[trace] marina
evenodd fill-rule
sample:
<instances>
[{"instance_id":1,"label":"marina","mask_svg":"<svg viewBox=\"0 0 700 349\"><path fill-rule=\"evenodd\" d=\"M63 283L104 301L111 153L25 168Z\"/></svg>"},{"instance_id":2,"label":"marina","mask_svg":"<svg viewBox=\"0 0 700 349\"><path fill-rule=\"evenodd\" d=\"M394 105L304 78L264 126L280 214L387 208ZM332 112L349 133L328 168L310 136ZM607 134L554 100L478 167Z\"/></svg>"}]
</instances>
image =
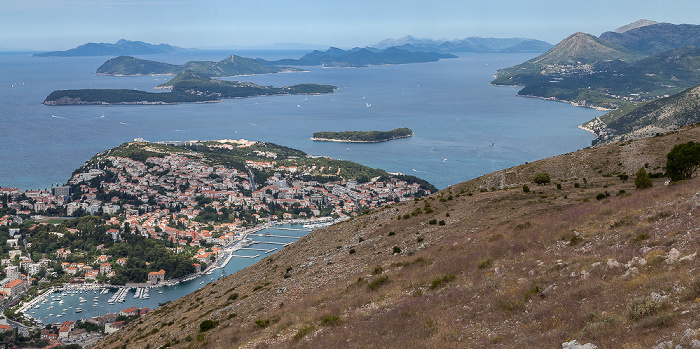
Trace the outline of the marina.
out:
<instances>
[{"instance_id":1,"label":"marina","mask_svg":"<svg viewBox=\"0 0 700 349\"><path fill-rule=\"evenodd\" d=\"M131 307L155 309L161 304L171 301L193 292L211 282L249 266L309 233L310 229L304 228L302 223L295 224L266 225L257 229L252 229L243 234L240 240L224 248L224 253L207 269L198 274L189 275L180 279L167 281L157 285L140 284L136 285L115 286L90 284L70 285L50 288L26 304L19 310L43 324L49 324L68 320L75 321L111 313L117 313L123 309Z\"/></svg>"}]
</instances>

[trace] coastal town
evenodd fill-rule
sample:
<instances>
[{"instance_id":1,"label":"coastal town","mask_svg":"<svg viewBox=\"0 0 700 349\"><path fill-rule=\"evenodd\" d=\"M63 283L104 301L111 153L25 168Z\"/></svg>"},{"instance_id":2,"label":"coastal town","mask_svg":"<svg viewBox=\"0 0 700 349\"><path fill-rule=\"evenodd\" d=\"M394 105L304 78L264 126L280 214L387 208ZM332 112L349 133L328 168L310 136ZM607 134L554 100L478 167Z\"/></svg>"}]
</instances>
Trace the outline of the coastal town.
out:
<instances>
[{"instance_id":1,"label":"coastal town","mask_svg":"<svg viewBox=\"0 0 700 349\"><path fill-rule=\"evenodd\" d=\"M0 259L3 269L0 285L0 303L6 308L4 316L35 330L25 337L46 341L46 347L68 343L67 339L92 338L98 334L87 335L90 329L106 334L119 328L126 319L112 313L80 322L80 328L69 322L46 324L30 315L29 309L39 309L50 298L58 304L60 297L83 291L108 292L109 287L119 287L110 304L118 303L117 293L128 293L130 287L147 296L149 289L166 287L210 273L212 269L221 268L233 258L246 257L234 253L250 245L249 235L281 223L300 222L310 229L346 219L386 205L430 194L432 188L414 177L386 173L349 162L310 156L295 150L264 143L242 140L197 141L152 143L139 139L99 154L73 173L67 183L42 190L21 190L17 188L0 188ZM132 309L122 316L139 315L151 309Z\"/></svg>"}]
</instances>

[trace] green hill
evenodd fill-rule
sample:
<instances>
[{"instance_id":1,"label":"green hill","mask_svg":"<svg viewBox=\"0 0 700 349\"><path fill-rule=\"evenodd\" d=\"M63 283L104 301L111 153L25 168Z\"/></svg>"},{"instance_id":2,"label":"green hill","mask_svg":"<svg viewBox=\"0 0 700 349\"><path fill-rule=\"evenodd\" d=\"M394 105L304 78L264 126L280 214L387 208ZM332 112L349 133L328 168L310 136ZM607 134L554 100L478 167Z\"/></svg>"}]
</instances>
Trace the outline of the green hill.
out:
<instances>
[{"instance_id":1,"label":"green hill","mask_svg":"<svg viewBox=\"0 0 700 349\"><path fill-rule=\"evenodd\" d=\"M548 81L553 79L589 73L596 64L613 61L632 62L639 60L644 57L620 45L614 44L588 34L578 32L568 37L548 51L537 57L516 66L499 70L492 84L497 85L525 85L538 82Z\"/></svg>"},{"instance_id":2,"label":"green hill","mask_svg":"<svg viewBox=\"0 0 700 349\"><path fill-rule=\"evenodd\" d=\"M123 76L144 75L154 75L169 74L176 75L185 71L193 72L210 77L224 77L257 74L265 74L292 71L301 71L301 69L293 68L286 68L268 65L264 64L252 59L233 55L231 55L226 58L218 62L210 61L190 61L180 65L176 65L154 61L135 58L130 56L120 56L109 60L96 69L96 74L103 75Z\"/></svg>"}]
</instances>

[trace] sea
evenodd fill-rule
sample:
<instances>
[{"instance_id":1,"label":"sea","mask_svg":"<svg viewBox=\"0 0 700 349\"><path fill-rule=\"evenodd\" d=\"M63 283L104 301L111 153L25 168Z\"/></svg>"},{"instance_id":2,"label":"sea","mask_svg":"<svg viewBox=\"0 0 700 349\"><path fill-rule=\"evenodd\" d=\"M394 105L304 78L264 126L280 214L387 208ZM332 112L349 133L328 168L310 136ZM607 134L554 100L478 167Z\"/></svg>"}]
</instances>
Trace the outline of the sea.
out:
<instances>
[{"instance_id":1,"label":"sea","mask_svg":"<svg viewBox=\"0 0 700 349\"><path fill-rule=\"evenodd\" d=\"M536 54L463 53L457 58L428 63L347 68L304 67L307 72L246 76L230 78L265 85L282 86L300 83L330 84L339 87L333 94L259 97L227 100L217 103L168 105L46 106L41 103L49 93L57 89L122 88L159 92L153 87L169 80L169 76L112 77L95 75L95 70L110 57L34 57L29 53L0 53L0 186L26 190L47 188L66 183L72 172L97 153L137 138L153 141L240 139L270 142L302 150L309 154L353 161L368 166L421 177L441 189L498 170L551 156L578 150L590 145L594 137L576 126L604 113L562 103L517 97L518 87L499 87L488 85L496 71L533 58ZM124 303L107 304L115 289L106 294L93 293L81 294L59 292L35 309L28 309L26 313L46 323L85 318L134 306L152 308L185 295L226 274L233 274L270 254L249 249L252 258L234 257L226 267L206 276L174 286L150 291L148 299L133 298L134 290L130 291ZM412 128L415 136L381 143L343 143L310 141L316 131L389 130L400 127ZM270 59L302 57L303 51L188 51L179 53L138 57L177 64L192 60L222 60L229 54ZM278 231L273 229L264 231L276 235L306 234L302 231ZM276 242L292 242L289 238L254 237ZM268 249L281 247L274 244L255 244L253 248ZM87 302L79 303L81 295Z\"/></svg>"},{"instance_id":2,"label":"sea","mask_svg":"<svg viewBox=\"0 0 700 349\"><path fill-rule=\"evenodd\" d=\"M170 76L113 77L95 75L95 70L110 57L34 57L27 53L1 53L0 61L0 187L17 187L24 190L49 188L53 185L66 183L72 172L97 153L138 138L150 141L242 139L270 142L302 150L309 154L354 161L368 166L421 177L441 189L497 170L590 146L593 135L575 127L602 114L598 111L550 101L517 97L518 87L496 87L489 84L497 70L526 61L537 54L464 53L457 58L430 63L343 68L304 67L308 72L244 76L229 79L279 86L301 83L330 84L339 87L333 94L259 97L227 100L217 103L168 105L46 106L41 103L49 93L57 89L122 88L159 92L153 87L169 80ZM412 128L415 136L381 143L340 143L310 141L316 131L389 130L400 127ZM188 51L175 54L166 54L138 57L177 64L192 60L222 60L229 54L270 59L301 57L302 51Z\"/></svg>"}]
</instances>

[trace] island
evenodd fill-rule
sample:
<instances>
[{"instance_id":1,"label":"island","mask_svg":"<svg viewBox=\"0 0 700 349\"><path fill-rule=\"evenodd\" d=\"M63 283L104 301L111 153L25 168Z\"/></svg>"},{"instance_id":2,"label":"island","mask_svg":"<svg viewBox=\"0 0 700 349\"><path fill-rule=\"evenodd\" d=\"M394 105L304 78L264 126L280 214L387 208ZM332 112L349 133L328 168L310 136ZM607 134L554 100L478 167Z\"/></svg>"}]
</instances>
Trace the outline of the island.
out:
<instances>
[{"instance_id":1,"label":"island","mask_svg":"<svg viewBox=\"0 0 700 349\"><path fill-rule=\"evenodd\" d=\"M457 56L448 53L426 52L414 52L394 47L389 48L382 50L367 48L356 48L349 50L344 50L332 47L324 52L315 50L305 55L299 59L285 59L273 61L269 61L262 59L258 59L259 62L270 65L313 66L321 65L325 67L366 67L370 65L383 65L417 63L436 62L441 59L450 58L457 58Z\"/></svg>"},{"instance_id":2,"label":"island","mask_svg":"<svg viewBox=\"0 0 700 349\"><path fill-rule=\"evenodd\" d=\"M227 77L245 75L278 73L283 72L288 72L303 71L302 69L296 68L271 66L252 59L235 55L229 55L228 57L218 62L210 61L189 61L180 65L172 64L149 60L141 59L130 56L121 56L110 59L97 68L96 75L121 76L162 75L176 75L186 72L191 72L210 77Z\"/></svg>"},{"instance_id":3,"label":"island","mask_svg":"<svg viewBox=\"0 0 700 349\"><path fill-rule=\"evenodd\" d=\"M411 129L405 127L403 128L399 128L389 131L353 131L331 132L332 131L315 132L310 140L317 141L346 142L365 143L375 143L409 137L415 135Z\"/></svg>"},{"instance_id":4,"label":"island","mask_svg":"<svg viewBox=\"0 0 700 349\"><path fill-rule=\"evenodd\" d=\"M253 83L233 81L219 80L189 72L185 72L177 76L170 81L155 88L170 89L170 92L157 93L125 89L93 89L59 90L53 92L44 100L43 104L51 106L64 105L90 105L99 104L103 105L116 104L171 104L217 102L224 98L239 98L259 96L303 94L317 94L332 93L337 87L330 85L306 84L299 84L282 87L262 86Z\"/></svg>"},{"instance_id":5,"label":"island","mask_svg":"<svg viewBox=\"0 0 700 349\"><path fill-rule=\"evenodd\" d=\"M160 44L156 45L140 41L133 41L122 39L113 44L109 43L87 43L71 49L63 51L54 51L35 54L34 56L41 57L74 57L97 56L119 55L132 54L130 55L151 54L158 54L173 53L182 51L185 49L178 47L165 44Z\"/></svg>"}]
</instances>

